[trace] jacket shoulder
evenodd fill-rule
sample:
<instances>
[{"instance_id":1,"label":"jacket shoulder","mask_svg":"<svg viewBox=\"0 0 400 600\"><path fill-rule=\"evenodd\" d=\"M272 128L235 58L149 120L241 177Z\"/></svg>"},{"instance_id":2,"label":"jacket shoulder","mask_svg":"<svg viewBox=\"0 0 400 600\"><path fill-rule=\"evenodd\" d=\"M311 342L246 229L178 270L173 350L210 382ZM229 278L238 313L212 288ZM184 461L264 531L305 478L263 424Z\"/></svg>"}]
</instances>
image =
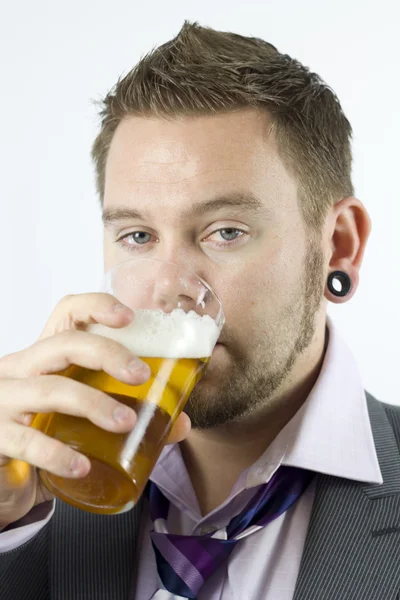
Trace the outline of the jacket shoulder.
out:
<instances>
[{"instance_id":1,"label":"jacket shoulder","mask_svg":"<svg viewBox=\"0 0 400 600\"><path fill-rule=\"evenodd\" d=\"M371 402L382 406L386 412L388 410L394 413L400 413L400 405L397 405L384 402L375 398L372 394L367 391L365 391L366 396L368 402Z\"/></svg>"},{"instance_id":2,"label":"jacket shoulder","mask_svg":"<svg viewBox=\"0 0 400 600\"><path fill-rule=\"evenodd\" d=\"M400 406L383 402L375 398L368 392L366 392L367 401L370 407L374 405L379 408L383 409L392 427L396 437L400 449Z\"/></svg>"}]
</instances>

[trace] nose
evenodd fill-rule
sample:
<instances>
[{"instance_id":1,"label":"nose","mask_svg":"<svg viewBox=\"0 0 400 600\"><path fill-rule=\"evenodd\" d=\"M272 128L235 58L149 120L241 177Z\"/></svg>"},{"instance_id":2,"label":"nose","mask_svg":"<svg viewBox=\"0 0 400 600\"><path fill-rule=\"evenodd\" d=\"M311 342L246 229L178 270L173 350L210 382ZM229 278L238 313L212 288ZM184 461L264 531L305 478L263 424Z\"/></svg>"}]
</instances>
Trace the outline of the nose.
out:
<instances>
[{"instance_id":1,"label":"nose","mask_svg":"<svg viewBox=\"0 0 400 600\"><path fill-rule=\"evenodd\" d=\"M153 300L153 304L155 308L160 308L165 312L172 312L175 308L180 308L187 312L191 310L203 314L207 297L210 293L208 287L193 273L178 265L173 265L169 263L165 263L160 266L158 276L154 279Z\"/></svg>"},{"instance_id":2,"label":"nose","mask_svg":"<svg viewBox=\"0 0 400 600\"><path fill-rule=\"evenodd\" d=\"M224 312L220 300L208 284L189 267L185 264L174 263L153 259L132 259L119 264L107 277L106 284L102 291L113 294L118 300L136 311L142 309L160 309L167 313L171 312L176 309L181 309L185 312L193 311L202 316L207 315L214 319L220 329L224 324Z\"/></svg>"}]
</instances>

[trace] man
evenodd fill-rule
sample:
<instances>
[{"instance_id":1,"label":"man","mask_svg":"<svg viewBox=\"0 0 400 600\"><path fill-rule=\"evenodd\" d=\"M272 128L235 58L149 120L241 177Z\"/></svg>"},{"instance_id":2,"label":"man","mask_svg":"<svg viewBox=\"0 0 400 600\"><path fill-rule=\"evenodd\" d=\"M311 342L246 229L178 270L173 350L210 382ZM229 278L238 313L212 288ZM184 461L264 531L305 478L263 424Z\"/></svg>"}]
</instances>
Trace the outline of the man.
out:
<instances>
[{"instance_id":1,"label":"man","mask_svg":"<svg viewBox=\"0 0 400 600\"><path fill-rule=\"evenodd\" d=\"M101 130L93 146L98 190L103 208L106 269L133 256L166 259L189 266L210 283L223 301L227 321L205 376L196 387L169 441L151 476L151 492L130 512L112 517L95 516L55 500L39 484L34 468L41 467L62 475L83 477L90 467L85 461L73 473L69 463L80 456L29 427L34 412L58 411L83 416L110 431L127 431L135 425L133 413L119 426L110 420L117 403L99 392L51 374L73 363L103 370L136 384L149 377L136 363L130 374L123 370L132 358L124 348L86 333L85 326L96 321L119 328L133 317L126 309L112 310L113 298L101 294L67 297L56 309L35 346L0 360L0 495L0 556L2 599L157 599L176 598L266 600L394 600L399 594L400 411L365 394L354 359L326 314L327 302L347 302L355 292L371 224L365 208L355 196L351 180L351 128L335 95L317 75L264 41L185 24L177 37L149 54L107 94L103 104ZM160 531L152 504L154 497L162 504L166 530Z\"/></svg>"}]
</instances>

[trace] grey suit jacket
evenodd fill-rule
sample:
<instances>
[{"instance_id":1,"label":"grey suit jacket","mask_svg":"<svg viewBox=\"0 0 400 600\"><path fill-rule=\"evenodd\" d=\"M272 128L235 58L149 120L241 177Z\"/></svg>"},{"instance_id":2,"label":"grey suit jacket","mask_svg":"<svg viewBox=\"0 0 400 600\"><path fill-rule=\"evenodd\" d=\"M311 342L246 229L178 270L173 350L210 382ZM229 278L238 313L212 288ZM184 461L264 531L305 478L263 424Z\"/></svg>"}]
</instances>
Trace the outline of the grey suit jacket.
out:
<instances>
[{"instance_id":1,"label":"grey suit jacket","mask_svg":"<svg viewBox=\"0 0 400 600\"><path fill-rule=\"evenodd\" d=\"M369 413L375 445L384 482L382 485L361 483L327 475L317 475L317 490L293 600L400 600L400 407L384 404L367 395ZM77 510L58 500L56 512L50 522L31 540L18 549L0 555L0 600L131 600L134 587L136 557L141 505L126 513L115 516L100 516Z\"/></svg>"}]
</instances>

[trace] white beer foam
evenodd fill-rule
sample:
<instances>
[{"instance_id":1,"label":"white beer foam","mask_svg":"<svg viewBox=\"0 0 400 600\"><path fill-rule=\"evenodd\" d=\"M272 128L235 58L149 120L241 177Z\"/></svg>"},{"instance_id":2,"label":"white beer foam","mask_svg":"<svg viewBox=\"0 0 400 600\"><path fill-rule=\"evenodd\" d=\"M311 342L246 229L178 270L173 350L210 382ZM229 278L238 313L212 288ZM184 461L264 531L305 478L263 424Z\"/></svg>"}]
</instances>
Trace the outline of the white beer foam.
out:
<instances>
[{"instance_id":1,"label":"white beer foam","mask_svg":"<svg viewBox=\"0 0 400 600\"><path fill-rule=\"evenodd\" d=\"M205 358L211 356L213 350L220 333L219 329L214 320L208 315L199 315L193 311L186 312L181 309L175 309L170 313L166 313L161 310L140 309L135 311L133 321L125 327L117 329L98 324L91 325L87 331L115 340L125 346L133 353L141 357L180 358Z\"/></svg>"}]
</instances>

